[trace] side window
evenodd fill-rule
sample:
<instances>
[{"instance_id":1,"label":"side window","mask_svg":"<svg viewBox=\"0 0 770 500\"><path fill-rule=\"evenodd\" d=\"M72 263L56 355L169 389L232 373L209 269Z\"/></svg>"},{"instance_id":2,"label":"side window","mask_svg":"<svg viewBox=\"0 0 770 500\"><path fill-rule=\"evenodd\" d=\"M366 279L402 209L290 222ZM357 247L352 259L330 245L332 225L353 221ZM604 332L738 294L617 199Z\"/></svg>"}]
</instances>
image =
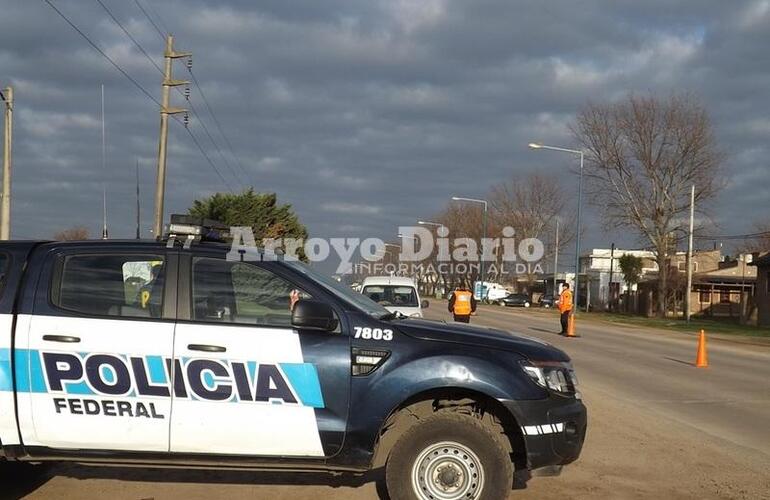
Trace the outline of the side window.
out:
<instances>
[{"instance_id":1,"label":"side window","mask_svg":"<svg viewBox=\"0 0 770 500\"><path fill-rule=\"evenodd\" d=\"M196 321L233 323L251 325L287 327L291 325L291 307L297 298L310 298L310 296L282 278L262 268L249 263L228 261L210 258L193 258L192 283L193 317Z\"/></svg>"},{"instance_id":2,"label":"side window","mask_svg":"<svg viewBox=\"0 0 770 500\"><path fill-rule=\"evenodd\" d=\"M164 257L157 255L101 254L99 255L74 255L64 257L57 269L51 296L53 304L60 308L88 315L145 318L161 318L164 287L165 264Z\"/></svg>"}]
</instances>

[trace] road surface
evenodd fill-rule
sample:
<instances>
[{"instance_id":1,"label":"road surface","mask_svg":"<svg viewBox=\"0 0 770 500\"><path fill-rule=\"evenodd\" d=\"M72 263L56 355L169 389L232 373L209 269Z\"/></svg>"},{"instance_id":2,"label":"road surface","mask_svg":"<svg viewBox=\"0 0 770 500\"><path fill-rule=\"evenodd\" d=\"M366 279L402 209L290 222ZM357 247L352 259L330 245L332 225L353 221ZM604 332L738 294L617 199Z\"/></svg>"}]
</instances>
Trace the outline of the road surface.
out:
<instances>
[{"instance_id":1,"label":"road surface","mask_svg":"<svg viewBox=\"0 0 770 500\"><path fill-rule=\"evenodd\" d=\"M571 355L580 380L580 387L589 410L589 430L582 457L556 478L534 478L510 494L513 499L665 498L670 499L722 498L729 499L770 499L770 346L748 345L711 341L709 345L710 368L697 370L693 365L697 345L693 336L599 322L578 321L579 339L568 339L558 336L558 318L555 312L482 306L473 324L506 329L553 343ZM72 499L245 499L362 499L378 497L373 478L337 478L323 474L290 474L85 467L71 463L29 470L5 469L0 483L8 497ZM428 311L429 318L449 320L444 304L436 301Z\"/></svg>"}]
</instances>

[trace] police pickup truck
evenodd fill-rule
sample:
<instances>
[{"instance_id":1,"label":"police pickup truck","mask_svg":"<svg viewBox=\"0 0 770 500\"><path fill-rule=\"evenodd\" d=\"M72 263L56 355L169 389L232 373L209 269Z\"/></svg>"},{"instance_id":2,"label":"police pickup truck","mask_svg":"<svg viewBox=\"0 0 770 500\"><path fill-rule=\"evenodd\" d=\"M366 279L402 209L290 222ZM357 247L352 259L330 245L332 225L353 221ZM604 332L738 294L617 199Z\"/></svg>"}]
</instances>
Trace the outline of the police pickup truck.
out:
<instances>
[{"instance_id":1,"label":"police pickup truck","mask_svg":"<svg viewBox=\"0 0 770 500\"><path fill-rule=\"evenodd\" d=\"M361 473L384 468L384 483L392 499L505 499L511 491L514 472L554 474L579 456L586 431L586 413L567 354L544 343L496 330L405 317L384 308L300 262L243 255L233 260L230 245L192 239L181 244L175 237L164 241L4 242L0 245L0 459L31 462L67 460L87 463Z\"/></svg>"}]
</instances>

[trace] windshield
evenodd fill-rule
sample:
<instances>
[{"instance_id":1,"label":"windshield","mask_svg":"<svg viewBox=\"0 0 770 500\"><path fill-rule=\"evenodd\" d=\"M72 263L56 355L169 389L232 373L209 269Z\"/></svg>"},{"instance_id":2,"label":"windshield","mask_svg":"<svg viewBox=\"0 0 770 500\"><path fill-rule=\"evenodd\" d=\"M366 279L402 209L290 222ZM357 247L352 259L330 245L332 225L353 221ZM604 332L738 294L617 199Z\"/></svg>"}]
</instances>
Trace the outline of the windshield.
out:
<instances>
[{"instance_id":1,"label":"windshield","mask_svg":"<svg viewBox=\"0 0 770 500\"><path fill-rule=\"evenodd\" d=\"M320 272L299 261L282 261L289 267L304 274L314 281L339 298L372 316L379 318L390 315L390 312L385 308L361 294L354 291L347 286Z\"/></svg>"},{"instance_id":2,"label":"windshield","mask_svg":"<svg viewBox=\"0 0 770 500\"><path fill-rule=\"evenodd\" d=\"M373 301L383 306L400 307L419 307L416 293L414 287L407 286L387 285L369 285L364 287L362 293Z\"/></svg>"}]
</instances>

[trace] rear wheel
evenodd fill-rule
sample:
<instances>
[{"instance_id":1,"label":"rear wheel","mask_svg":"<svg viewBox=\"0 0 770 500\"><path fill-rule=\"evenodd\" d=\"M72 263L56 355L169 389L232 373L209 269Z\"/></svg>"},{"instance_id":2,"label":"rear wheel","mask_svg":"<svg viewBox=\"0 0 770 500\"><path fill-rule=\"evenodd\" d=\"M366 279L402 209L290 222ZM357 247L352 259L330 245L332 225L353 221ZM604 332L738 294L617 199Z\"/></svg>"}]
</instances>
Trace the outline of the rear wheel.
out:
<instances>
[{"instance_id":1,"label":"rear wheel","mask_svg":"<svg viewBox=\"0 0 770 500\"><path fill-rule=\"evenodd\" d=\"M389 494L392 500L498 500L507 497L511 489L513 469L510 457L499 437L479 419L465 414L443 412L434 415L413 426L402 435L393 448L386 466L386 481Z\"/></svg>"}]
</instances>

